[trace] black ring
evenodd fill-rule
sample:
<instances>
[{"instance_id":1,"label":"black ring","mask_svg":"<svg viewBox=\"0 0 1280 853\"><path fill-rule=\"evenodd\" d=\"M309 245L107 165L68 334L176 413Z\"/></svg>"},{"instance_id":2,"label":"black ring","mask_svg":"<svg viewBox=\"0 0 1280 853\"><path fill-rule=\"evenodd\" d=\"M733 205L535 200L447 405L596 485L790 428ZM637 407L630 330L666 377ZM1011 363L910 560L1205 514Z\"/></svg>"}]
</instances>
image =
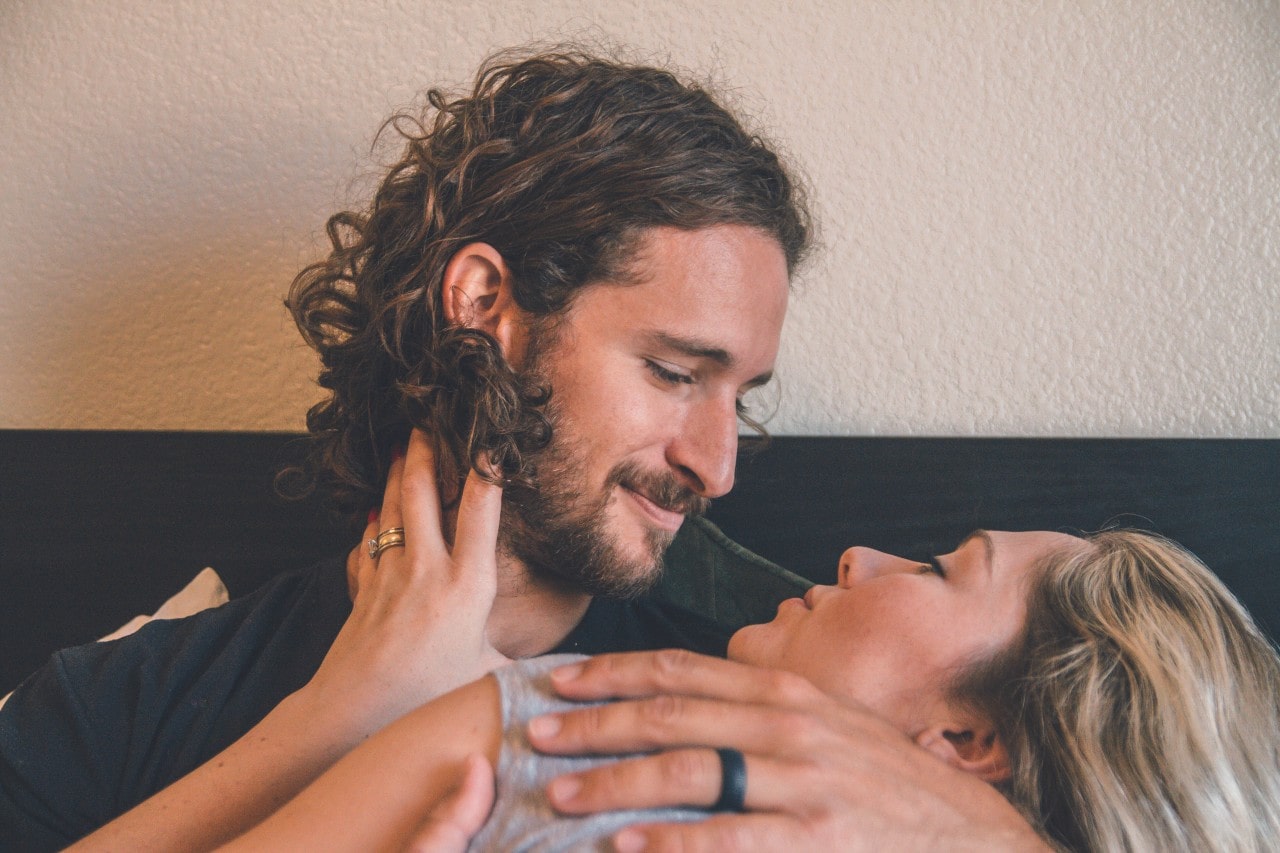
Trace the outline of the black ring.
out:
<instances>
[{"instance_id":1,"label":"black ring","mask_svg":"<svg viewBox=\"0 0 1280 853\"><path fill-rule=\"evenodd\" d=\"M720 760L722 778L719 798L713 806L713 810L719 812L744 812L747 783L745 759L741 751L730 748L722 748L716 750Z\"/></svg>"}]
</instances>

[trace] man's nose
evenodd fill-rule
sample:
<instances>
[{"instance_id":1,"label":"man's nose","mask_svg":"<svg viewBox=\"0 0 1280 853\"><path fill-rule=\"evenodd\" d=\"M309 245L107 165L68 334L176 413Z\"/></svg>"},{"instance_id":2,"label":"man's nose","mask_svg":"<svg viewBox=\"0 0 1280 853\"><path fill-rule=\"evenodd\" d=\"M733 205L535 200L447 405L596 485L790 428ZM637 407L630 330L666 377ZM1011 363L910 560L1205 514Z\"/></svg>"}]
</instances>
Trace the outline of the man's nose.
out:
<instances>
[{"instance_id":1,"label":"man's nose","mask_svg":"<svg viewBox=\"0 0 1280 853\"><path fill-rule=\"evenodd\" d=\"M734 484L738 438L736 398L726 406L723 402L709 400L700 405L682 425L681 429L668 446L668 461L690 490L705 498L716 498L729 492Z\"/></svg>"},{"instance_id":2,"label":"man's nose","mask_svg":"<svg viewBox=\"0 0 1280 853\"><path fill-rule=\"evenodd\" d=\"M862 546L848 548L841 556L838 571L838 585L846 589L854 584L887 574L917 570L921 563Z\"/></svg>"}]
</instances>

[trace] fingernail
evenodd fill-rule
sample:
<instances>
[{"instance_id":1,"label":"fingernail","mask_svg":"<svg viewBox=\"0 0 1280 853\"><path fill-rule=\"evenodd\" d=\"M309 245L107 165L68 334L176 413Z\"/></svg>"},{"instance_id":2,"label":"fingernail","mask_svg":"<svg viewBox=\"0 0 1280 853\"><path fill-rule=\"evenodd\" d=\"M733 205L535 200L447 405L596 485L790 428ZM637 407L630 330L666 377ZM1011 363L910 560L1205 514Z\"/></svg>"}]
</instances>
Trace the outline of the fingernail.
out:
<instances>
[{"instance_id":1,"label":"fingernail","mask_svg":"<svg viewBox=\"0 0 1280 853\"><path fill-rule=\"evenodd\" d=\"M550 677L553 682L561 684L570 682L578 678L581 674L583 670L583 665L579 663L565 665L552 670Z\"/></svg>"},{"instance_id":2,"label":"fingernail","mask_svg":"<svg viewBox=\"0 0 1280 853\"><path fill-rule=\"evenodd\" d=\"M567 776L553 780L548 787L548 794L553 804L564 805L570 803L582 788L582 783L577 777Z\"/></svg>"},{"instance_id":3,"label":"fingernail","mask_svg":"<svg viewBox=\"0 0 1280 853\"><path fill-rule=\"evenodd\" d=\"M534 718L528 725L528 730L531 736L539 738L548 738L553 737L561 730L561 722L558 716L552 715L544 715Z\"/></svg>"},{"instance_id":4,"label":"fingernail","mask_svg":"<svg viewBox=\"0 0 1280 853\"><path fill-rule=\"evenodd\" d=\"M645 835L638 830L631 828L623 830L613 837L614 849L620 853L637 853L644 850L646 845Z\"/></svg>"},{"instance_id":5,"label":"fingernail","mask_svg":"<svg viewBox=\"0 0 1280 853\"><path fill-rule=\"evenodd\" d=\"M367 524L372 524L378 520L380 514L380 510L377 506L369 510L367 520Z\"/></svg>"}]
</instances>

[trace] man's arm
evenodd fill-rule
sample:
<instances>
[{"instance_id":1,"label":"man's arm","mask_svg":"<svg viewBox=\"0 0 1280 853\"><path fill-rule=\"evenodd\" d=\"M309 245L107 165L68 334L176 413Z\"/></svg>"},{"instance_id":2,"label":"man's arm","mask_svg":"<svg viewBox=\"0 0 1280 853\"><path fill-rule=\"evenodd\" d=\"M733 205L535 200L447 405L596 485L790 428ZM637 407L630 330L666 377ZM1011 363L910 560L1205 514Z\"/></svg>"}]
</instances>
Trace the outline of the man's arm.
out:
<instances>
[{"instance_id":1,"label":"man's arm","mask_svg":"<svg viewBox=\"0 0 1280 853\"><path fill-rule=\"evenodd\" d=\"M622 850L955 850L1049 850L1041 838L994 788L941 762L872 713L838 703L799 677L684 652L663 651L598 657L553 673L552 684L566 699L589 700L618 697L630 700L542 718L530 723L529 736L535 748L552 753L623 752L658 749L667 751L552 781L547 792L555 808L567 814L673 805L711 806L719 796L721 771L714 747L739 748L747 760L746 813L724 814L696 824L658 824L625 830L616 838Z\"/></svg>"}]
</instances>

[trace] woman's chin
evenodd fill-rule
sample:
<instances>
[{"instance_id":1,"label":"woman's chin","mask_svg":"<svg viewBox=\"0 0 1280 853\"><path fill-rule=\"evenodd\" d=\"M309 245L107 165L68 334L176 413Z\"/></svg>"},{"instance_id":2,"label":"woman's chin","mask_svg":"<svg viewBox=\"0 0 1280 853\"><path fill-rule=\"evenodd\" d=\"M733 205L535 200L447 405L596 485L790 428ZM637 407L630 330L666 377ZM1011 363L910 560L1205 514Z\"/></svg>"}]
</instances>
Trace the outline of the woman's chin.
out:
<instances>
[{"instance_id":1,"label":"woman's chin","mask_svg":"<svg viewBox=\"0 0 1280 853\"><path fill-rule=\"evenodd\" d=\"M768 649L767 634L766 629L770 623L746 625L732 635L728 643L726 655L728 659L738 662L762 666L767 665L767 658L759 653Z\"/></svg>"}]
</instances>

